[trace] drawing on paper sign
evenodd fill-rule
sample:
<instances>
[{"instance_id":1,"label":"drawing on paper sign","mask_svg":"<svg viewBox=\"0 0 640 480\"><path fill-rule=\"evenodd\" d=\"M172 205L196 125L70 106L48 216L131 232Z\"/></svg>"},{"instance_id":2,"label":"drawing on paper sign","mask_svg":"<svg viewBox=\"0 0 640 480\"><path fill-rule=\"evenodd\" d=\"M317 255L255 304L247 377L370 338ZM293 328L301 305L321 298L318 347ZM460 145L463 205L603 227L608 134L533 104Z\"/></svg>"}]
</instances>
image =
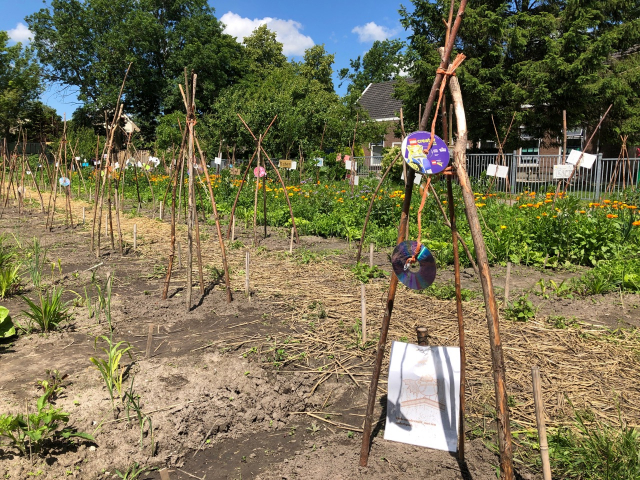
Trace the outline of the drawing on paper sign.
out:
<instances>
[{"instance_id":1,"label":"drawing on paper sign","mask_svg":"<svg viewBox=\"0 0 640 480\"><path fill-rule=\"evenodd\" d=\"M387 415L384 439L453 452L457 451L459 410L460 355L458 347L422 347L401 342L393 342L389 371L387 406Z\"/></svg>"}]
</instances>

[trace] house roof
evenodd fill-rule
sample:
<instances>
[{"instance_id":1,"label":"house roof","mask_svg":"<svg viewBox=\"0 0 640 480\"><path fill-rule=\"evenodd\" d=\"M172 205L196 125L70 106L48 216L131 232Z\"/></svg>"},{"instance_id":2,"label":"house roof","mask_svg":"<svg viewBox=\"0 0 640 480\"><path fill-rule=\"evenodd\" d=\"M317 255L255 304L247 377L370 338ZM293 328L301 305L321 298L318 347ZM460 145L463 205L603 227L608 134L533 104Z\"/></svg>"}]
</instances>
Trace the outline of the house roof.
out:
<instances>
[{"instance_id":1,"label":"house roof","mask_svg":"<svg viewBox=\"0 0 640 480\"><path fill-rule=\"evenodd\" d=\"M358 102L368 113L371 118L378 121L389 120L399 120L398 114L402 105L402 101L394 98L393 95L397 79L379 83L370 83L359 99ZM414 82L410 79L407 79L408 82Z\"/></svg>"}]
</instances>

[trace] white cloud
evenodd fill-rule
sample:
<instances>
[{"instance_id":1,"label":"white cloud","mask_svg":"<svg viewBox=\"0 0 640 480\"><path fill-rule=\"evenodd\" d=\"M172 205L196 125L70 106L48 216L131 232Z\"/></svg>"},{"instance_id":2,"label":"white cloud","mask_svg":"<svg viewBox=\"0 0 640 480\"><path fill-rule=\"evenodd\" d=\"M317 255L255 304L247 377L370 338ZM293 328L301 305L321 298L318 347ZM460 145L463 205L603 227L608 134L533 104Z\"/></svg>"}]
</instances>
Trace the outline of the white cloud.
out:
<instances>
[{"instance_id":1,"label":"white cloud","mask_svg":"<svg viewBox=\"0 0 640 480\"><path fill-rule=\"evenodd\" d=\"M304 27L299 22L292 20L286 20L269 17L265 17L261 19L250 19L229 11L223 15L220 19L225 26L224 32L235 37L240 41L246 37L251 35L254 30L260 26L266 24L270 30L275 31L277 40L283 44L283 53L288 56L292 55L297 56L303 55L305 50L313 46L314 42L310 36L303 35L300 30Z\"/></svg>"},{"instance_id":2,"label":"white cloud","mask_svg":"<svg viewBox=\"0 0 640 480\"><path fill-rule=\"evenodd\" d=\"M383 26L378 25L374 22L370 22L361 26L357 26L352 29L352 33L358 34L359 40L362 43L372 42L377 40L382 41L395 35L396 31Z\"/></svg>"},{"instance_id":3,"label":"white cloud","mask_svg":"<svg viewBox=\"0 0 640 480\"><path fill-rule=\"evenodd\" d=\"M19 22L14 29L9 29L7 32L11 40L18 42L26 43L30 42L33 36L32 32L28 28L27 26L20 22Z\"/></svg>"}]
</instances>

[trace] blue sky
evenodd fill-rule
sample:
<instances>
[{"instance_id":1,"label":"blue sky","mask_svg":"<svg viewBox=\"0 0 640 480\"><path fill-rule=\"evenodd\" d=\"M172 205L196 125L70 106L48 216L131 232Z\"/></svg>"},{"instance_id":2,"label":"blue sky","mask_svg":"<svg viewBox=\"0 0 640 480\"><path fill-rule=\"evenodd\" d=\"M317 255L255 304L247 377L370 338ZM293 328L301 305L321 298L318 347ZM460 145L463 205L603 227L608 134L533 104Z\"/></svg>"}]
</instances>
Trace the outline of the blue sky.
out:
<instances>
[{"instance_id":1,"label":"blue sky","mask_svg":"<svg viewBox=\"0 0 640 480\"><path fill-rule=\"evenodd\" d=\"M349 65L349 60L365 53L375 40L382 40L386 38L406 38L406 33L400 25L398 12L400 2L378 0L336 1L313 2L306 0L279 0L271 3L260 0L210 0L210 4L215 8L215 15L227 25L227 32L240 40L258 26L265 23L278 34L278 38L284 45L284 52L288 57L300 60L305 49L315 44L324 44L329 53L335 53L334 72ZM49 4L48 0L0 0L2 15L0 19L0 30L7 30L13 40L27 42L29 34L24 17ZM60 86L50 86L42 97L43 102L57 109L60 114L66 113L68 118L78 105L73 94L65 98L58 93ZM410 6L410 0L403 0L404 5ZM344 93L344 87L338 93Z\"/></svg>"}]
</instances>

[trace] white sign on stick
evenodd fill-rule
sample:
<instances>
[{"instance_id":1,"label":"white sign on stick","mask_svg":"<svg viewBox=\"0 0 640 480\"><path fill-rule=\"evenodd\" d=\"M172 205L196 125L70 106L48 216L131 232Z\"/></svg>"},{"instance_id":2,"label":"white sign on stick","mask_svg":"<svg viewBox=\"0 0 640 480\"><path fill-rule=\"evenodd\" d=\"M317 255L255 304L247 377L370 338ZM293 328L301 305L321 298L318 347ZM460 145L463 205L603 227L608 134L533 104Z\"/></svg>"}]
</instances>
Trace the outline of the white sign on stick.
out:
<instances>
[{"instance_id":1,"label":"white sign on stick","mask_svg":"<svg viewBox=\"0 0 640 480\"><path fill-rule=\"evenodd\" d=\"M317 168L318 167L323 167L324 165L324 158L320 157L317 157L314 159L316 163Z\"/></svg>"},{"instance_id":2,"label":"white sign on stick","mask_svg":"<svg viewBox=\"0 0 640 480\"><path fill-rule=\"evenodd\" d=\"M297 161L292 161L291 164L290 170L296 170L297 165Z\"/></svg>"},{"instance_id":3,"label":"white sign on stick","mask_svg":"<svg viewBox=\"0 0 640 480\"><path fill-rule=\"evenodd\" d=\"M496 174L497 177L502 178L507 178L508 172L508 166L498 166Z\"/></svg>"},{"instance_id":4,"label":"white sign on stick","mask_svg":"<svg viewBox=\"0 0 640 480\"><path fill-rule=\"evenodd\" d=\"M389 371L386 425L384 439L452 452L457 452L458 437L460 376L460 352L458 347L425 347L393 341Z\"/></svg>"},{"instance_id":5,"label":"white sign on stick","mask_svg":"<svg viewBox=\"0 0 640 480\"><path fill-rule=\"evenodd\" d=\"M217 165L221 165L222 163L222 158L220 157L215 157L214 159L214 163Z\"/></svg>"},{"instance_id":6,"label":"white sign on stick","mask_svg":"<svg viewBox=\"0 0 640 480\"><path fill-rule=\"evenodd\" d=\"M414 184L416 185L420 185L422 179L422 175L417 173L416 172L414 179ZM401 180L404 181L404 171L401 175Z\"/></svg>"},{"instance_id":7,"label":"white sign on stick","mask_svg":"<svg viewBox=\"0 0 640 480\"><path fill-rule=\"evenodd\" d=\"M573 171L574 166L570 164L561 165L563 164L554 165L553 174L553 179L569 179Z\"/></svg>"},{"instance_id":8,"label":"white sign on stick","mask_svg":"<svg viewBox=\"0 0 640 480\"><path fill-rule=\"evenodd\" d=\"M360 176L356 175L354 176L354 180L353 184L356 186L360 185L359 184L359 177Z\"/></svg>"},{"instance_id":9,"label":"white sign on stick","mask_svg":"<svg viewBox=\"0 0 640 480\"><path fill-rule=\"evenodd\" d=\"M488 164L487 169L486 175L489 176L495 177L496 175L497 169L497 165L495 164Z\"/></svg>"},{"instance_id":10,"label":"white sign on stick","mask_svg":"<svg viewBox=\"0 0 640 480\"><path fill-rule=\"evenodd\" d=\"M579 162L579 166L584 168L591 169L597 158L596 155L584 153L574 149L570 152L569 156L566 160L568 164L575 165Z\"/></svg>"},{"instance_id":11,"label":"white sign on stick","mask_svg":"<svg viewBox=\"0 0 640 480\"><path fill-rule=\"evenodd\" d=\"M352 166L351 167L351 162L350 160L346 160L345 163L345 169L350 170L351 170Z\"/></svg>"}]
</instances>

